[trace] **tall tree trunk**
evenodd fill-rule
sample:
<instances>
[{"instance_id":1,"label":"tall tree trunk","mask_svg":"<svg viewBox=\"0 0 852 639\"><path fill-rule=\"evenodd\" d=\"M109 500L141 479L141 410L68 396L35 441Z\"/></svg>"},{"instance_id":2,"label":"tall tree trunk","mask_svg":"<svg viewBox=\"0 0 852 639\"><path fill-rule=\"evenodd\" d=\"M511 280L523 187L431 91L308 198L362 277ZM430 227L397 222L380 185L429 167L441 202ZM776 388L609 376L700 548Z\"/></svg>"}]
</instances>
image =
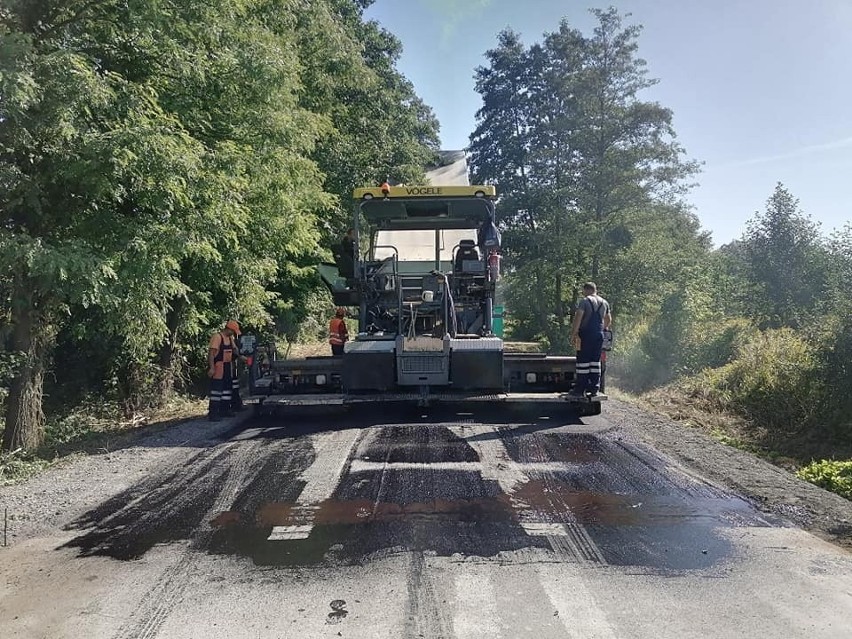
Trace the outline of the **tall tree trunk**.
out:
<instances>
[{"instance_id":1,"label":"tall tree trunk","mask_svg":"<svg viewBox=\"0 0 852 639\"><path fill-rule=\"evenodd\" d=\"M557 322L555 334L556 341L553 345L559 353L567 352L568 342L565 326L565 309L562 297L563 293L563 281L561 272L557 271L555 275L555 313Z\"/></svg>"},{"instance_id":2,"label":"tall tree trunk","mask_svg":"<svg viewBox=\"0 0 852 639\"><path fill-rule=\"evenodd\" d=\"M590 274L591 280L597 282L600 267L601 247L602 242L601 233L602 222L605 218L605 212L603 200L604 194L599 192L598 195L595 210L595 214L597 234L592 252L591 274Z\"/></svg>"},{"instance_id":3,"label":"tall tree trunk","mask_svg":"<svg viewBox=\"0 0 852 639\"><path fill-rule=\"evenodd\" d=\"M183 297L171 299L166 321L168 333L160 349L159 356L159 365L161 369L161 388L165 400L174 393L175 379L179 372L175 368L174 356L176 352L180 326L187 300Z\"/></svg>"},{"instance_id":4,"label":"tall tree trunk","mask_svg":"<svg viewBox=\"0 0 852 639\"><path fill-rule=\"evenodd\" d=\"M52 329L46 325L43 318L34 306L33 293L24 285L18 285L16 289L11 315L13 330L11 337L11 350L22 355L23 360L11 384L8 396L3 437L1 448L6 452L20 449L31 450L39 446L43 440L45 422L42 402L45 361L53 336Z\"/></svg>"},{"instance_id":5,"label":"tall tree trunk","mask_svg":"<svg viewBox=\"0 0 852 639\"><path fill-rule=\"evenodd\" d=\"M535 270L536 293L534 297L536 307L536 311L538 332L548 334L548 325L545 299L546 293L546 289L540 265Z\"/></svg>"}]
</instances>

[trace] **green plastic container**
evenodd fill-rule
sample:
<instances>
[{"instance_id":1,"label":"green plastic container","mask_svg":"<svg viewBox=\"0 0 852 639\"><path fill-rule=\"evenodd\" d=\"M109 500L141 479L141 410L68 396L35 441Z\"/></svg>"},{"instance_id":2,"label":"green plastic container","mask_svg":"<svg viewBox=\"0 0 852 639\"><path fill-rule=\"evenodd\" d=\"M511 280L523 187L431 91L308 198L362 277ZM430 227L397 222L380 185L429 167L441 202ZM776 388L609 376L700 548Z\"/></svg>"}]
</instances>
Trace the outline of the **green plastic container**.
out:
<instances>
[{"instance_id":1,"label":"green plastic container","mask_svg":"<svg viewBox=\"0 0 852 639\"><path fill-rule=\"evenodd\" d=\"M492 314L492 330L495 335L502 338L504 329L504 320L503 316L504 310L504 306L494 306Z\"/></svg>"}]
</instances>

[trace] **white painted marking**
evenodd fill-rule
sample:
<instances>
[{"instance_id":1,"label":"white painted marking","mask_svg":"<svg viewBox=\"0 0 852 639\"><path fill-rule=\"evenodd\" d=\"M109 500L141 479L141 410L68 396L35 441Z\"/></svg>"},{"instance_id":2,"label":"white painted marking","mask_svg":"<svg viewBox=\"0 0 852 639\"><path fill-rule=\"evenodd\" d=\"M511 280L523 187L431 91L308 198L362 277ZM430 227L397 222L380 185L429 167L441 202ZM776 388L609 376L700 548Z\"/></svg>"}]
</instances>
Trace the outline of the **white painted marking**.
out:
<instances>
[{"instance_id":1,"label":"white painted marking","mask_svg":"<svg viewBox=\"0 0 852 639\"><path fill-rule=\"evenodd\" d=\"M378 462L363 460L353 460L350 466L350 473L367 472L375 472L387 470L452 470L472 472L479 472L483 475L483 479L494 479L498 476L502 477L504 474L519 475L526 479L526 473L545 472L562 472L576 469L576 464L561 462L542 462L520 463L512 461L501 463L499 468L489 470L488 464L476 462ZM513 487L517 483L511 480Z\"/></svg>"},{"instance_id":2,"label":"white painted marking","mask_svg":"<svg viewBox=\"0 0 852 639\"><path fill-rule=\"evenodd\" d=\"M331 498L338 484L344 468L361 433L361 429L351 429L316 435L313 444L316 456L313 464L301 474L299 479L306 482L304 489L297 500L297 504L316 504Z\"/></svg>"},{"instance_id":3,"label":"white painted marking","mask_svg":"<svg viewBox=\"0 0 852 639\"><path fill-rule=\"evenodd\" d=\"M276 526L273 529L267 540L273 541L302 539L307 539L313 527L312 523L311 525Z\"/></svg>"},{"instance_id":4,"label":"white painted marking","mask_svg":"<svg viewBox=\"0 0 852 639\"><path fill-rule=\"evenodd\" d=\"M558 616L565 628L568 637L580 639L615 639L616 636L603 611L598 605L593 595L587 587L583 578L583 571L575 564L540 564L536 570L539 581L557 612Z\"/></svg>"},{"instance_id":5,"label":"white painted marking","mask_svg":"<svg viewBox=\"0 0 852 639\"><path fill-rule=\"evenodd\" d=\"M352 461L350 468L350 473L373 472L392 470L411 470L460 471L478 472L481 468L481 464L477 462L427 462L423 463L413 462L377 462L357 459Z\"/></svg>"},{"instance_id":6,"label":"white painted marking","mask_svg":"<svg viewBox=\"0 0 852 639\"><path fill-rule=\"evenodd\" d=\"M450 430L463 439L473 438L469 443L478 452L480 462L381 462L354 458L349 465L349 473L382 472L383 481L387 471L421 470L479 472L484 480L496 481L513 502L520 523L528 535L552 537L554 552L565 552L580 561L590 561L605 564L602 554L583 526L575 521L567 523L549 523L536 521L538 514L512 495L520 483L528 481L530 473L549 473L575 470L579 464L560 462L538 462L520 463L512 460L495 428L481 424L472 424L468 426L451 426ZM305 486L290 514L290 524L273 527L267 539L271 541L307 539L312 531L318 505L333 495L360 434L360 430L355 429L314 436L315 461L300 477ZM565 515L574 518L568 510ZM494 437L481 437L490 434Z\"/></svg>"},{"instance_id":7,"label":"white painted marking","mask_svg":"<svg viewBox=\"0 0 852 639\"><path fill-rule=\"evenodd\" d=\"M500 637L502 624L497 623L499 616L496 606L496 593L488 575L479 575L466 571L455 576L455 613L453 619L453 629L457 639L479 639L485 637Z\"/></svg>"},{"instance_id":8,"label":"white painted marking","mask_svg":"<svg viewBox=\"0 0 852 639\"><path fill-rule=\"evenodd\" d=\"M551 523L537 521L541 515L513 495L519 485L528 481L530 473L549 473L570 471L578 468L580 464L560 462L542 462L520 463L512 460L498 431L494 426L477 423L449 427L451 431L461 439L466 439L480 457L482 479L497 481L501 488L509 497L517 514L519 522L529 536L545 536L561 540L551 544L555 552L564 552L574 557L579 562L595 562L606 565L602 554L582 524L576 521L569 509L563 514L572 521L565 523Z\"/></svg>"},{"instance_id":9,"label":"white painted marking","mask_svg":"<svg viewBox=\"0 0 852 639\"><path fill-rule=\"evenodd\" d=\"M558 523L546 523L522 522L521 525L529 536L561 536L568 535L564 524Z\"/></svg>"},{"instance_id":10,"label":"white painted marking","mask_svg":"<svg viewBox=\"0 0 852 639\"><path fill-rule=\"evenodd\" d=\"M450 427L451 432L462 439L468 440L468 444L476 451L482 464L481 474L484 480L497 481L501 488L507 495L511 495L519 484L529 481L525 471L530 472L531 469L523 469L511 459L503 441L499 436L496 428L479 423L472 423L468 425L459 425Z\"/></svg>"},{"instance_id":11,"label":"white painted marking","mask_svg":"<svg viewBox=\"0 0 852 639\"><path fill-rule=\"evenodd\" d=\"M313 527L317 508L320 503L331 498L335 491L354 447L361 433L361 429L350 429L314 435L312 439L316 457L313 464L302 473L299 479L305 482L305 486L296 502L296 505L291 512L291 520L295 523L285 526L275 526L267 539L271 541L297 539L304 539L308 537Z\"/></svg>"}]
</instances>

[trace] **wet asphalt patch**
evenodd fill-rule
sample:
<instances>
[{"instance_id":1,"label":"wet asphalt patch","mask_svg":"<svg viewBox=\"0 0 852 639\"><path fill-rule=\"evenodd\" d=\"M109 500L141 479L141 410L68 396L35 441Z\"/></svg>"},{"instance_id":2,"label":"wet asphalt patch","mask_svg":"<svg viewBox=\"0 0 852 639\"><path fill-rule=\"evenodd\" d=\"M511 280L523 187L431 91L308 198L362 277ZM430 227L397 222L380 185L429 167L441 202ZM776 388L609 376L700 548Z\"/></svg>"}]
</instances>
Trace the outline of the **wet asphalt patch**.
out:
<instances>
[{"instance_id":1,"label":"wet asphalt patch","mask_svg":"<svg viewBox=\"0 0 852 639\"><path fill-rule=\"evenodd\" d=\"M192 539L198 529L207 524L205 520L227 479L236 448L213 447L191 456L186 462L164 474L152 475L120 493L66 525L65 530L81 532L64 546L79 549L81 556L104 556L123 560L138 559L156 545ZM251 471L265 478L259 485L279 496L295 497L298 487L294 480L312 462L311 451L308 441L281 451L270 450L266 457L260 456ZM247 509L269 501L273 493L258 490L252 497L256 500L246 499ZM223 522L229 518L225 512L219 514ZM294 494L286 493L287 489L294 490Z\"/></svg>"},{"instance_id":2,"label":"wet asphalt patch","mask_svg":"<svg viewBox=\"0 0 852 639\"><path fill-rule=\"evenodd\" d=\"M96 554L122 559L139 558L155 544L191 538L193 529L213 526L199 551L246 557L263 566L315 566L363 563L395 551L416 551L450 557L506 557L509 552L536 547L556 560L642 567L664 571L708 568L730 557L733 548L720 531L729 527L780 525L737 498L667 466L664 459L622 441L613 433L571 432L576 421L557 414L539 417L502 413L484 427L483 415L432 414L424 418L418 411L361 413L345 422L345 429L361 429L330 497L316 503L304 503L305 473L323 452L314 447L317 438L342 429L340 424L321 420L284 423L268 418L249 423L238 439L199 453L168 475L148 478L68 526L82 533L68 544L85 555ZM254 441L259 453L245 468L231 504L218 513L210 510L225 480L234 448ZM498 461L482 458L481 450L498 451Z\"/></svg>"}]
</instances>

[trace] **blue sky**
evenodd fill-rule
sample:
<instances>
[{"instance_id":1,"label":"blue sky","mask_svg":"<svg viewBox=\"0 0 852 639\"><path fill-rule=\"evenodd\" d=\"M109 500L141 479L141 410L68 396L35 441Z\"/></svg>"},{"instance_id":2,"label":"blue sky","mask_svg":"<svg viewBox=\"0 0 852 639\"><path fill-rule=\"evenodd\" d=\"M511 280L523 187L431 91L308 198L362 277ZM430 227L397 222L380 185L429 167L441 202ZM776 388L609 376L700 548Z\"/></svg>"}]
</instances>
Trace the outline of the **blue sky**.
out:
<instances>
[{"instance_id":1,"label":"blue sky","mask_svg":"<svg viewBox=\"0 0 852 639\"><path fill-rule=\"evenodd\" d=\"M756 210L761 210L779 180L799 199L802 210L821 224L824 234L852 220L852 11L852 0L615 0L598 4L585 0L378 0L365 14L399 37L405 48L398 69L412 81L418 94L433 108L440 122L443 149L465 148L481 101L473 88L473 70L484 63L483 53L496 44L496 33L508 26L521 34L526 45L542 40L542 34L555 30L563 16L587 34L595 23L587 9L612 5L632 14L630 21L641 24L640 55L648 61L649 75L661 81L643 96L673 109L675 129L689 156L705 164L688 199L718 246L740 236Z\"/></svg>"}]
</instances>

